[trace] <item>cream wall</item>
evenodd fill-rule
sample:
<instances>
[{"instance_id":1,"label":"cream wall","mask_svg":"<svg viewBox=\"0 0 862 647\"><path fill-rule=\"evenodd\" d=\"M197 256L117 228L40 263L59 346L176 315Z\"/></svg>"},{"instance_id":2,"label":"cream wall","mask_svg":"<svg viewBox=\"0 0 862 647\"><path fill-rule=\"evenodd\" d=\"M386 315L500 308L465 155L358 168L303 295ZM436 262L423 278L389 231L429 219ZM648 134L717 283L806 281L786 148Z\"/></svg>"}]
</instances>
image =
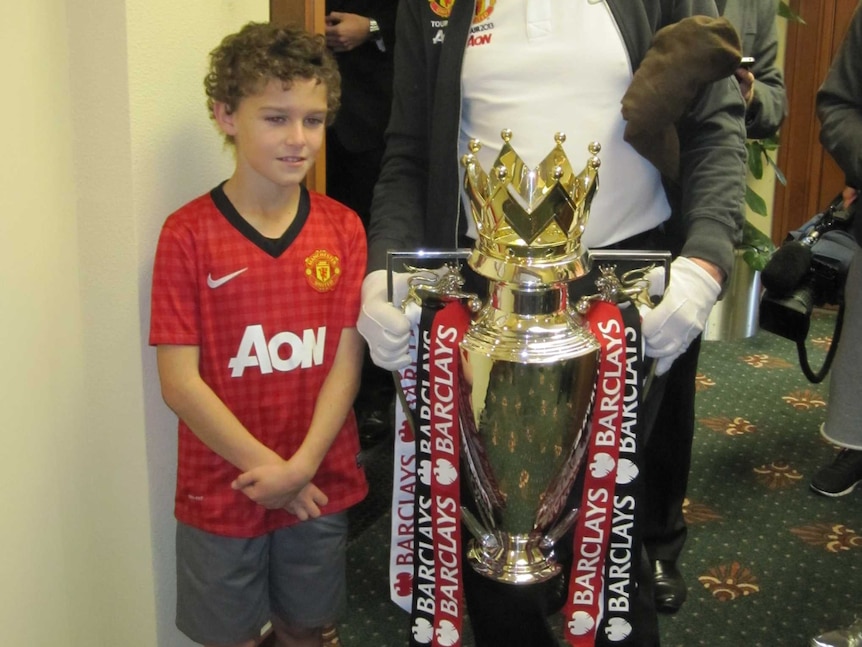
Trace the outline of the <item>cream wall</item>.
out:
<instances>
[{"instance_id":1,"label":"cream wall","mask_svg":"<svg viewBox=\"0 0 862 647\"><path fill-rule=\"evenodd\" d=\"M3 528L0 555L0 644L39 644L62 644L73 609L67 592L76 579L76 566L66 556L67 541L78 544L89 529L71 519L83 478L73 474L84 407L82 305L77 297L80 288L72 171L70 106L64 6L60 1L5 6L0 28L0 58L3 62L3 99L0 103L0 123L4 124L0 161L0 327L4 348L0 387L3 445L0 455L0 495L3 505Z\"/></svg>"},{"instance_id":2,"label":"cream wall","mask_svg":"<svg viewBox=\"0 0 862 647\"><path fill-rule=\"evenodd\" d=\"M174 420L159 397L152 349L146 346L150 266L159 226L169 212L216 183L230 171L230 160L206 117L201 83L208 51L226 34L249 20L267 20L266 0L73 0L7 3L0 26L3 91L0 114L4 126L0 172L0 320L5 368L0 379L3 443L0 461L3 531L0 543L0 644L34 647L122 646L169 647L191 645L173 627L173 522L171 512L175 453Z\"/></svg>"}]
</instances>

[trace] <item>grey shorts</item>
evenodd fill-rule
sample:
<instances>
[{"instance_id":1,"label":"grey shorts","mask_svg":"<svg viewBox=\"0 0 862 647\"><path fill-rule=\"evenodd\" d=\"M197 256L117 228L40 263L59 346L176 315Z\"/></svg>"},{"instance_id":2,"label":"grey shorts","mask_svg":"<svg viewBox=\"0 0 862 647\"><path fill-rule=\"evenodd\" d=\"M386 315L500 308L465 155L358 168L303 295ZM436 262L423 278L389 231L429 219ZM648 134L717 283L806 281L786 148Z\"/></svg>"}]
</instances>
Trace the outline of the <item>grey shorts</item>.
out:
<instances>
[{"instance_id":1,"label":"grey shorts","mask_svg":"<svg viewBox=\"0 0 862 647\"><path fill-rule=\"evenodd\" d=\"M194 641L203 644L231 644L259 638L273 616L290 626L312 628L334 623L346 606L346 560L347 516L345 512L313 519L251 539L218 536L178 522L176 535L177 575L177 603L176 622L178 629Z\"/></svg>"}]
</instances>

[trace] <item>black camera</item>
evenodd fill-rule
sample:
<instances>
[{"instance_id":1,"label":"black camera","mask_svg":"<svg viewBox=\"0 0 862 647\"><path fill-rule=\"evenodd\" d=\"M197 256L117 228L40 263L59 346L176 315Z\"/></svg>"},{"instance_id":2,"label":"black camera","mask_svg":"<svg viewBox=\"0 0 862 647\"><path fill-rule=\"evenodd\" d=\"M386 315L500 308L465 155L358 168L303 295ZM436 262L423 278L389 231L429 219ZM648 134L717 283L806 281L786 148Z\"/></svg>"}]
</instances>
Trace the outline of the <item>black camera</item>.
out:
<instances>
[{"instance_id":1,"label":"black camera","mask_svg":"<svg viewBox=\"0 0 862 647\"><path fill-rule=\"evenodd\" d=\"M856 205L855 201L849 209L844 209L840 194L825 210L817 214L798 230L791 232L763 269L761 279L765 289L760 301L760 328L795 342L800 349L800 359L804 371L811 381L819 382L822 378L813 379L804 356L804 342L809 332L811 315L815 307L830 304L844 306L844 286L849 266L857 245L850 229ZM836 325L837 334L833 336L833 344L837 343L840 323ZM828 369L828 364L824 366L823 376Z\"/></svg>"}]
</instances>

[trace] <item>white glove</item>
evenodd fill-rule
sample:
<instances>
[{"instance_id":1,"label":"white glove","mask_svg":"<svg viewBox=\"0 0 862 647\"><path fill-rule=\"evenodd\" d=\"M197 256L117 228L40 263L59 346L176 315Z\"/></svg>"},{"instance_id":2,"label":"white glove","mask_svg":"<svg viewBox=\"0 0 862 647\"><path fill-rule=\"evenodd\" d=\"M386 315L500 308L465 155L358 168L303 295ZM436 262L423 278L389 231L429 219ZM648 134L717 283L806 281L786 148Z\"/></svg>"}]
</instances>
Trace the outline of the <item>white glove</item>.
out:
<instances>
[{"instance_id":1,"label":"white glove","mask_svg":"<svg viewBox=\"0 0 862 647\"><path fill-rule=\"evenodd\" d=\"M362 304L357 323L357 329L367 342L371 358L376 365L387 370L399 370L412 362L408 352L411 327L417 323L422 311L416 304L409 304L406 313L387 300L387 272L383 270L376 270L367 275L363 282L361 292ZM393 273L393 302L400 305L407 294L409 273Z\"/></svg>"},{"instance_id":2,"label":"white glove","mask_svg":"<svg viewBox=\"0 0 862 647\"><path fill-rule=\"evenodd\" d=\"M707 271L688 258L678 257L671 264L670 281L661 301L655 308L641 306L642 332L645 343L645 354L656 359L656 376L667 372L674 360L686 350L690 344L703 330L707 319L721 291L721 287ZM652 269L646 276L653 286L664 286L664 267Z\"/></svg>"}]
</instances>

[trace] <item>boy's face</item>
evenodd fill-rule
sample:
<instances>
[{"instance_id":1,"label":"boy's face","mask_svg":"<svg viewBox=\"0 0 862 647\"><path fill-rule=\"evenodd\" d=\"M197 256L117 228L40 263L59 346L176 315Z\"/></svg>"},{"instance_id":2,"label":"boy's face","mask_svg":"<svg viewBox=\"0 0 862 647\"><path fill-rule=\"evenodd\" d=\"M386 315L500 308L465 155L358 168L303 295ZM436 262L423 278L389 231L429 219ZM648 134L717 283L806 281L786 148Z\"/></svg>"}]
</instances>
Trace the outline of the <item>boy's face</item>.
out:
<instances>
[{"instance_id":1,"label":"boy's face","mask_svg":"<svg viewBox=\"0 0 862 647\"><path fill-rule=\"evenodd\" d=\"M327 111L327 87L316 80L295 79L285 90L285 82L275 79L268 82L260 92L243 98L234 112L228 115L225 104L215 104L216 121L224 132L234 137L237 163L237 174L249 181L263 181L285 188L297 185L305 178L323 143Z\"/></svg>"}]
</instances>

